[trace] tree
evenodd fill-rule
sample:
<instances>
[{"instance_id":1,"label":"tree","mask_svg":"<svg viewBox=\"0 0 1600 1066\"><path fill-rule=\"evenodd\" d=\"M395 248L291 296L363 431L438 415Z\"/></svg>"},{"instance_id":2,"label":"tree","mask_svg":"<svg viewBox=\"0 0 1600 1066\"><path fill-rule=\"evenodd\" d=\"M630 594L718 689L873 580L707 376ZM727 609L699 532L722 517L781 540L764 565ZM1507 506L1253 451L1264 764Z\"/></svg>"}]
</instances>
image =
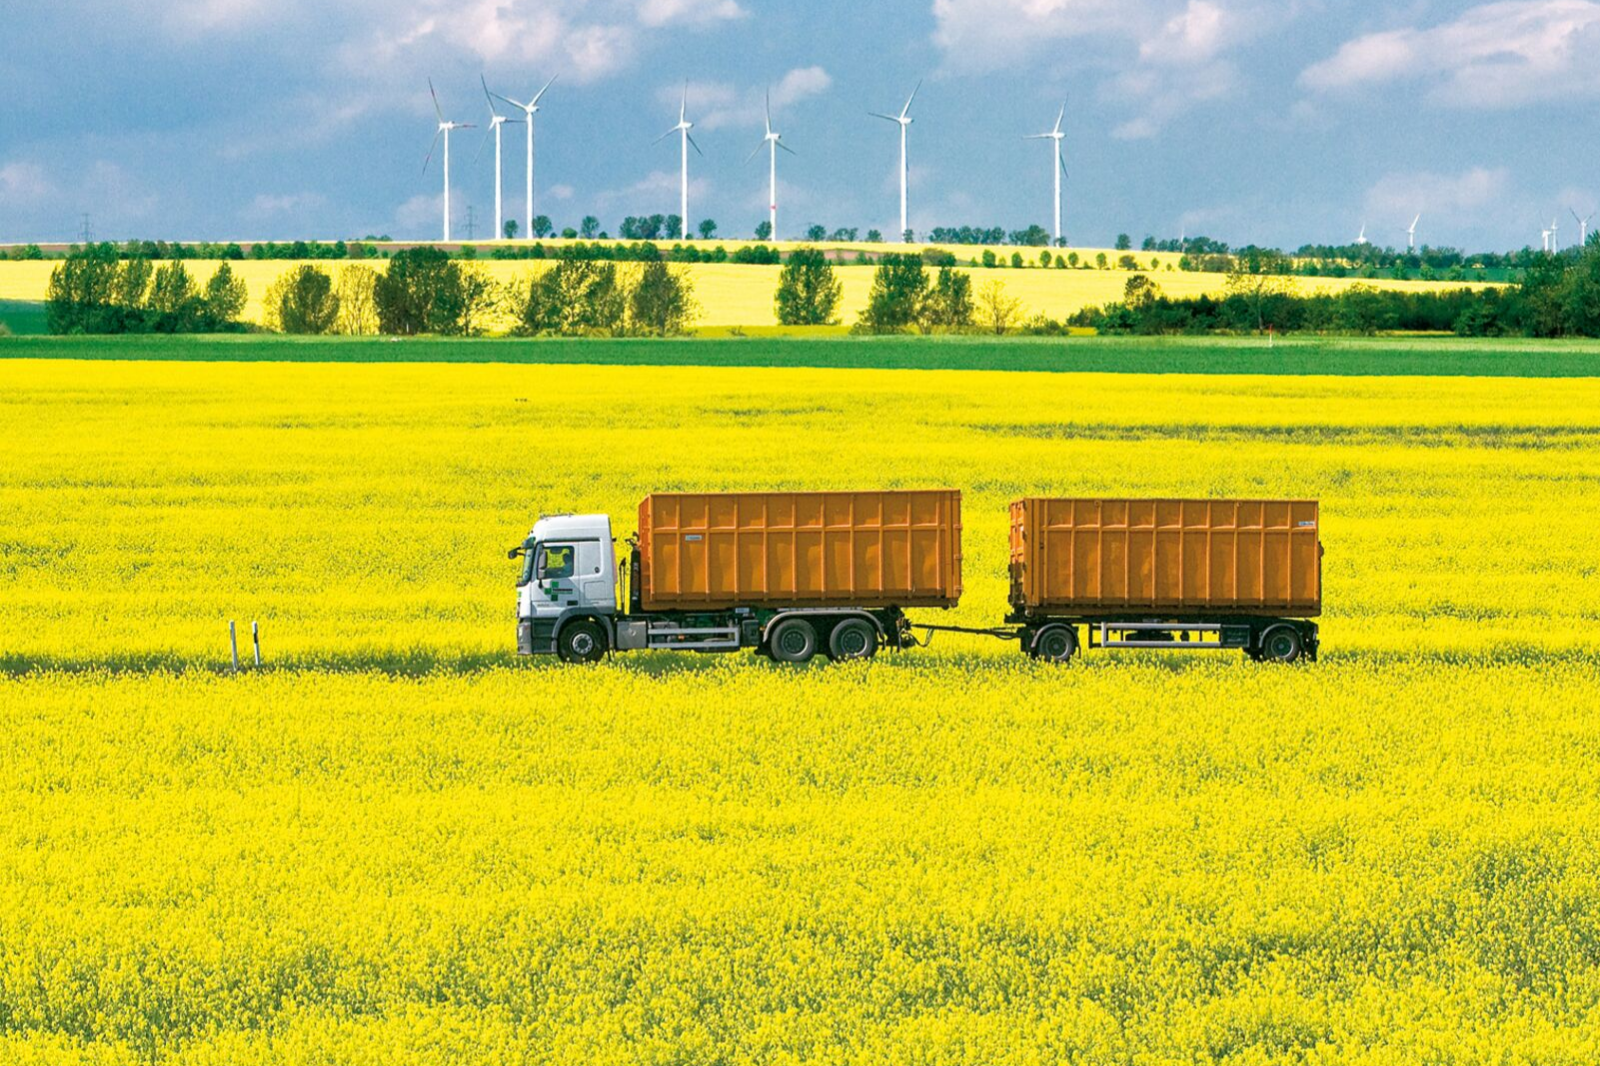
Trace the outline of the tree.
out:
<instances>
[{"instance_id":1,"label":"tree","mask_svg":"<svg viewBox=\"0 0 1600 1066\"><path fill-rule=\"evenodd\" d=\"M463 306L459 265L438 248L427 246L402 250L391 257L387 271L378 278L374 292L380 332L387 334L451 333L456 331Z\"/></svg>"},{"instance_id":2,"label":"tree","mask_svg":"<svg viewBox=\"0 0 1600 1066\"><path fill-rule=\"evenodd\" d=\"M1046 249L1040 253L1039 261L1041 266L1047 268L1052 265L1053 258L1051 253Z\"/></svg>"},{"instance_id":3,"label":"tree","mask_svg":"<svg viewBox=\"0 0 1600 1066\"><path fill-rule=\"evenodd\" d=\"M1126 281L1124 295L1124 303L1138 311L1147 311L1160 297L1160 288L1145 274L1135 274Z\"/></svg>"},{"instance_id":4,"label":"tree","mask_svg":"<svg viewBox=\"0 0 1600 1066\"><path fill-rule=\"evenodd\" d=\"M345 266L340 269L336 283L336 292L338 299L338 311L333 330L337 333L347 335L370 335L378 332L378 319L374 295L379 275L373 268L362 266Z\"/></svg>"},{"instance_id":5,"label":"tree","mask_svg":"<svg viewBox=\"0 0 1600 1066\"><path fill-rule=\"evenodd\" d=\"M697 228L702 239L709 240L714 239L718 227L716 222L711 219L704 219L699 224Z\"/></svg>"},{"instance_id":6,"label":"tree","mask_svg":"<svg viewBox=\"0 0 1600 1066\"><path fill-rule=\"evenodd\" d=\"M980 293L979 304L982 320L987 328L997 335L1004 335L1019 317L1021 306L1020 301L1007 295L1004 284L997 279L988 283Z\"/></svg>"},{"instance_id":7,"label":"tree","mask_svg":"<svg viewBox=\"0 0 1600 1066\"><path fill-rule=\"evenodd\" d=\"M685 331L693 311L691 284L686 273L675 273L665 262L655 261L644 265L629 297L629 321L633 331L662 336L681 334Z\"/></svg>"},{"instance_id":8,"label":"tree","mask_svg":"<svg viewBox=\"0 0 1600 1066\"><path fill-rule=\"evenodd\" d=\"M156 332L192 332L198 329L203 311L203 304L199 289L190 273L178 259L165 263L155 271L147 303L152 319L149 326Z\"/></svg>"},{"instance_id":9,"label":"tree","mask_svg":"<svg viewBox=\"0 0 1600 1066\"><path fill-rule=\"evenodd\" d=\"M919 255L889 253L882 257L875 272L867 308L862 312L857 328L864 332L877 333L903 332L918 320L928 285L925 267Z\"/></svg>"},{"instance_id":10,"label":"tree","mask_svg":"<svg viewBox=\"0 0 1600 1066\"><path fill-rule=\"evenodd\" d=\"M834 323L836 310L842 297L842 282L838 280L832 266L822 251L815 249L798 249L790 254L781 272L775 298L778 321L784 325L821 325Z\"/></svg>"},{"instance_id":11,"label":"tree","mask_svg":"<svg viewBox=\"0 0 1600 1066\"><path fill-rule=\"evenodd\" d=\"M825 241L827 234L827 230L823 225L817 224L813 224L806 230L806 239L811 242L815 243Z\"/></svg>"},{"instance_id":12,"label":"tree","mask_svg":"<svg viewBox=\"0 0 1600 1066\"><path fill-rule=\"evenodd\" d=\"M756 225L754 232L755 240L764 241L772 239L772 226L769 220L763 220Z\"/></svg>"},{"instance_id":13,"label":"tree","mask_svg":"<svg viewBox=\"0 0 1600 1066\"><path fill-rule=\"evenodd\" d=\"M615 336L625 331L629 296L621 283L615 263L580 258L570 254L564 256L550 269L530 280L524 294L516 332L523 335L552 334L566 336Z\"/></svg>"},{"instance_id":14,"label":"tree","mask_svg":"<svg viewBox=\"0 0 1600 1066\"><path fill-rule=\"evenodd\" d=\"M533 221L533 232L534 236L541 239L548 238L553 233L554 229L551 219L546 215L541 214L535 217Z\"/></svg>"},{"instance_id":15,"label":"tree","mask_svg":"<svg viewBox=\"0 0 1600 1066\"><path fill-rule=\"evenodd\" d=\"M902 232L902 243L909 244L915 243L915 238L914 229L908 228Z\"/></svg>"},{"instance_id":16,"label":"tree","mask_svg":"<svg viewBox=\"0 0 1600 1066\"><path fill-rule=\"evenodd\" d=\"M598 232L600 224L598 218L592 215L585 215L580 223L580 235L583 239L590 240L594 240Z\"/></svg>"},{"instance_id":17,"label":"tree","mask_svg":"<svg viewBox=\"0 0 1600 1066\"><path fill-rule=\"evenodd\" d=\"M1026 229L1012 232L1009 237L1011 243L1016 245L1046 247L1050 242L1050 233L1038 224L1031 224Z\"/></svg>"},{"instance_id":18,"label":"tree","mask_svg":"<svg viewBox=\"0 0 1600 1066\"><path fill-rule=\"evenodd\" d=\"M1118 251L1130 251L1132 246L1131 237L1125 233L1121 233L1116 237L1115 248Z\"/></svg>"},{"instance_id":19,"label":"tree","mask_svg":"<svg viewBox=\"0 0 1600 1066\"><path fill-rule=\"evenodd\" d=\"M1292 265L1289 259L1281 253L1269 250L1251 249L1237 256L1225 279L1225 290L1229 295L1243 298L1256 322L1258 332L1264 331L1267 308L1274 299L1292 293L1295 287L1294 278L1288 273Z\"/></svg>"},{"instance_id":20,"label":"tree","mask_svg":"<svg viewBox=\"0 0 1600 1066\"><path fill-rule=\"evenodd\" d=\"M931 288L924 298L920 319L924 329L964 329L972 325L974 311L971 276L948 265L940 268Z\"/></svg>"},{"instance_id":21,"label":"tree","mask_svg":"<svg viewBox=\"0 0 1600 1066\"><path fill-rule=\"evenodd\" d=\"M866 236L866 242L871 243L883 243L883 237L881 231L874 229L869 229Z\"/></svg>"},{"instance_id":22,"label":"tree","mask_svg":"<svg viewBox=\"0 0 1600 1066\"><path fill-rule=\"evenodd\" d=\"M332 329L339 313L339 298L333 287L332 277L310 264L302 264L281 276L269 290L267 301L269 319L284 333L321 335Z\"/></svg>"},{"instance_id":23,"label":"tree","mask_svg":"<svg viewBox=\"0 0 1600 1066\"><path fill-rule=\"evenodd\" d=\"M1013 252L1010 258L1011 264L1013 268L1023 268L1025 264L1023 257L1020 252Z\"/></svg>"},{"instance_id":24,"label":"tree","mask_svg":"<svg viewBox=\"0 0 1600 1066\"><path fill-rule=\"evenodd\" d=\"M996 268L998 261L993 249L985 248L982 253L981 259L982 265L986 268Z\"/></svg>"},{"instance_id":25,"label":"tree","mask_svg":"<svg viewBox=\"0 0 1600 1066\"><path fill-rule=\"evenodd\" d=\"M510 240L516 239L519 229L519 225L516 219L506 219L502 228L503 235L505 239Z\"/></svg>"},{"instance_id":26,"label":"tree","mask_svg":"<svg viewBox=\"0 0 1600 1066\"><path fill-rule=\"evenodd\" d=\"M113 294L119 271L116 248L109 244L98 244L76 249L52 271L46 295L46 313L48 328L53 334L104 333L120 330L120 310L114 305Z\"/></svg>"},{"instance_id":27,"label":"tree","mask_svg":"<svg viewBox=\"0 0 1600 1066\"><path fill-rule=\"evenodd\" d=\"M110 301L128 313L137 312L146 307L154 268L149 259L137 254L123 261L116 273Z\"/></svg>"},{"instance_id":28,"label":"tree","mask_svg":"<svg viewBox=\"0 0 1600 1066\"><path fill-rule=\"evenodd\" d=\"M203 301L209 328L214 329L237 322L243 311L248 299L248 289L243 279L236 276L228 262L224 261L207 281Z\"/></svg>"},{"instance_id":29,"label":"tree","mask_svg":"<svg viewBox=\"0 0 1600 1066\"><path fill-rule=\"evenodd\" d=\"M684 221L678 214L671 214L665 217L665 238L671 240L682 239L684 232Z\"/></svg>"}]
</instances>

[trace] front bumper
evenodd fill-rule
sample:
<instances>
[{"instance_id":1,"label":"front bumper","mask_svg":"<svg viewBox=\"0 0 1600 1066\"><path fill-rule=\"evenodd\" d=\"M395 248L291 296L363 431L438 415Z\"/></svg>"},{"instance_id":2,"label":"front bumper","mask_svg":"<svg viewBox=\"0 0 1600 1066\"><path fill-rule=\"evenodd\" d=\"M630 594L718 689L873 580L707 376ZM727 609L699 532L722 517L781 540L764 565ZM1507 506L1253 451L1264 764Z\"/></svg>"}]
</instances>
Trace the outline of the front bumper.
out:
<instances>
[{"instance_id":1,"label":"front bumper","mask_svg":"<svg viewBox=\"0 0 1600 1066\"><path fill-rule=\"evenodd\" d=\"M517 655L525 656L555 653L554 639L555 620L522 618L518 620L517 633Z\"/></svg>"}]
</instances>

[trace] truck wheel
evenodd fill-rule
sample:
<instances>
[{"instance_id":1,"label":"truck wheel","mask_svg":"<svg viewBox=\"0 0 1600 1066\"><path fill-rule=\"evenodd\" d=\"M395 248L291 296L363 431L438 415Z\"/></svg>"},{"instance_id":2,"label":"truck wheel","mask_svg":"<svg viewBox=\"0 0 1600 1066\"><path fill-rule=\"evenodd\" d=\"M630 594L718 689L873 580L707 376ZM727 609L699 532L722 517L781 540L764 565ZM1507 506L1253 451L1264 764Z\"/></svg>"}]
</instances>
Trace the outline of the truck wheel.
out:
<instances>
[{"instance_id":1,"label":"truck wheel","mask_svg":"<svg viewBox=\"0 0 1600 1066\"><path fill-rule=\"evenodd\" d=\"M606 637L600 626L590 621L579 620L571 623L562 629L558 641L558 652L561 659L568 663L597 663L604 657L607 649Z\"/></svg>"},{"instance_id":2,"label":"truck wheel","mask_svg":"<svg viewBox=\"0 0 1600 1066\"><path fill-rule=\"evenodd\" d=\"M829 657L836 662L853 660L870 659L877 653L879 642L877 630L872 624L861 618L843 620L833 631L829 640Z\"/></svg>"},{"instance_id":3,"label":"truck wheel","mask_svg":"<svg viewBox=\"0 0 1600 1066\"><path fill-rule=\"evenodd\" d=\"M1076 653L1078 644L1076 633L1072 627L1064 625L1051 625L1043 628L1034 635L1029 652L1032 657L1039 660L1066 664Z\"/></svg>"},{"instance_id":4,"label":"truck wheel","mask_svg":"<svg viewBox=\"0 0 1600 1066\"><path fill-rule=\"evenodd\" d=\"M1300 658L1303 650L1303 641L1299 632L1295 627L1287 625L1277 625L1270 628L1263 634L1260 644L1260 660L1270 662L1291 663Z\"/></svg>"},{"instance_id":5,"label":"truck wheel","mask_svg":"<svg viewBox=\"0 0 1600 1066\"><path fill-rule=\"evenodd\" d=\"M813 658L818 649L818 638L814 626L804 618L790 618L780 622L772 629L768 641L772 656L776 661L794 664L802 664Z\"/></svg>"}]
</instances>

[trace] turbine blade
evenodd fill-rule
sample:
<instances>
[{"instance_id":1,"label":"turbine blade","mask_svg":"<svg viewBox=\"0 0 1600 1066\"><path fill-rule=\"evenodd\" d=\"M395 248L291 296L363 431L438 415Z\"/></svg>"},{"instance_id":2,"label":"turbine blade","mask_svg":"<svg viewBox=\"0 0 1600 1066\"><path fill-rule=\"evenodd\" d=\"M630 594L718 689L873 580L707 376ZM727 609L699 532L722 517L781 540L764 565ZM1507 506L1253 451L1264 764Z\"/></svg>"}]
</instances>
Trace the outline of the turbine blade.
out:
<instances>
[{"instance_id":1,"label":"turbine blade","mask_svg":"<svg viewBox=\"0 0 1600 1066\"><path fill-rule=\"evenodd\" d=\"M689 145L693 147L697 153L703 157L704 155L699 146L695 141L693 137L685 130L685 137Z\"/></svg>"},{"instance_id":2,"label":"turbine blade","mask_svg":"<svg viewBox=\"0 0 1600 1066\"><path fill-rule=\"evenodd\" d=\"M779 149L787 152L793 155L799 155L795 151L784 144L779 140L774 142Z\"/></svg>"},{"instance_id":3,"label":"turbine blade","mask_svg":"<svg viewBox=\"0 0 1600 1066\"><path fill-rule=\"evenodd\" d=\"M480 73L480 81L487 101L491 115L495 115L496 113L493 100L493 96L488 89L485 76Z\"/></svg>"},{"instance_id":4,"label":"turbine blade","mask_svg":"<svg viewBox=\"0 0 1600 1066\"><path fill-rule=\"evenodd\" d=\"M679 127L676 126L671 128L653 141L652 145L660 143L673 134L679 131Z\"/></svg>"},{"instance_id":5,"label":"turbine blade","mask_svg":"<svg viewBox=\"0 0 1600 1066\"><path fill-rule=\"evenodd\" d=\"M753 150L744 162L746 164L755 158L761 149L767 142L764 138Z\"/></svg>"},{"instance_id":6,"label":"turbine blade","mask_svg":"<svg viewBox=\"0 0 1600 1066\"><path fill-rule=\"evenodd\" d=\"M430 78L428 80L430 92L438 118L441 123L445 121L442 109L439 103L436 92Z\"/></svg>"},{"instance_id":7,"label":"turbine blade","mask_svg":"<svg viewBox=\"0 0 1600 1066\"><path fill-rule=\"evenodd\" d=\"M686 120L686 107L688 83L686 79L680 106L680 124Z\"/></svg>"},{"instance_id":8,"label":"turbine blade","mask_svg":"<svg viewBox=\"0 0 1600 1066\"><path fill-rule=\"evenodd\" d=\"M519 109L526 110L528 106L517 101L497 93L491 93L492 96Z\"/></svg>"},{"instance_id":9,"label":"turbine blade","mask_svg":"<svg viewBox=\"0 0 1600 1066\"><path fill-rule=\"evenodd\" d=\"M1574 218L1580 225L1584 225L1584 220L1576 213L1575 209L1568 209Z\"/></svg>"},{"instance_id":10,"label":"turbine blade","mask_svg":"<svg viewBox=\"0 0 1600 1066\"><path fill-rule=\"evenodd\" d=\"M442 135L442 130L436 130L435 136L431 144L423 165L422 172L426 174L433 153L438 144L439 140Z\"/></svg>"},{"instance_id":11,"label":"turbine blade","mask_svg":"<svg viewBox=\"0 0 1600 1066\"><path fill-rule=\"evenodd\" d=\"M539 100L554 82L559 75L553 75L526 106L530 109L537 106Z\"/></svg>"},{"instance_id":12,"label":"turbine blade","mask_svg":"<svg viewBox=\"0 0 1600 1066\"><path fill-rule=\"evenodd\" d=\"M1041 133L1043 134L1029 135L1025 135L1023 139L1052 139L1053 134L1049 133Z\"/></svg>"},{"instance_id":13,"label":"turbine blade","mask_svg":"<svg viewBox=\"0 0 1600 1066\"><path fill-rule=\"evenodd\" d=\"M1065 105L1064 101L1052 132L1054 134L1059 134L1061 131L1061 126L1064 119Z\"/></svg>"},{"instance_id":14,"label":"turbine blade","mask_svg":"<svg viewBox=\"0 0 1600 1066\"><path fill-rule=\"evenodd\" d=\"M1064 177L1070 177L1064 159L1058 156L1058 162Z\"/></svg>"},{"instance_id":15,"label":"turbine blade","mask_svg":"<svg viewBox=\"0 0 1600 1066\"><path fill-rule=\"evenodd\" d=\"M907 101L900 114L901 119L907 117L910 108L917 94L920 90L921 81L920 79Z\"/></svg>"},{"instance_id":16,"label":"turbine blade","mask_svg":"<svg viewBox=\"0 0 1600 1066\"><path fill-rule=\"evenodd\" d=\"M485 134L480 140L478 147L471 161L475 164L480 157L484 148L487 144L493 131L493 126L485 128Z\"/></svg>"},{"instance_id":17,"label":"turbine blade","mask_svg":"<svg viewBox=\"0 0 1600 1066\"><path fill-rule=\"evenodd\" d=\"M900 120L894 116L875 112L868 112L869 116L876 117L898 124Z\"/></svg>"}]
</instances>

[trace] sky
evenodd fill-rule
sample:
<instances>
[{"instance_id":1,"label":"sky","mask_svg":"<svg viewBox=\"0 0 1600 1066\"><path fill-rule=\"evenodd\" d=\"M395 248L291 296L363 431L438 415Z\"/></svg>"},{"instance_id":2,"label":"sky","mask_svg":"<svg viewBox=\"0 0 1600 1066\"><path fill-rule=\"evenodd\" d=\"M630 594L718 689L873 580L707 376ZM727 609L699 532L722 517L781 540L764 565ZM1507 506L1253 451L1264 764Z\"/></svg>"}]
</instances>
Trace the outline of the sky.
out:
<instances>
[{"instance_id":1,"label":"sky","mask_svg":"<svg viewBox=\"0 0 1600 1066\"><path fill-rule=\"evenodd\" d=\"M478 79L519 100L555 76L538 117L537 209L565 227L592 213L614 234L624 216L678 211L678 143L655 139L675 123L684 83L700 155L691 156L691 219L715 218L721 237L748 237L766 212L766 155L746 161L762 137L762 96L771 89L775 124L796 155L780 155L779 236L796 236L811 226L897 229L897 130L868 111L896 112L920 80L910 132L911 227L1051 225L1050 144L1024 137L1049 129L1066 103L1065 230L1070 243L1103 247L1117 235L1196 236L1285 247L1352 241L1362 226L1373 243L1400 245L1419 211L1418 242L1485 251L1535 246L1554 217L1560 244L1576 242L1580 216L1600 209L1600 0L1360 0L187 0L5 0L0 47L0 241L75 241L87 220L94 239L332 239L370 234L437 240L443 195L437 155L423 172L436 121L427 86L431 77L449 118L480 125L452 138L452 207L457 239L493 229L493 149L480 147L489 110ZM522 126L506 128L505 213L523 215Z\"/></svg>"}]
</instances>

